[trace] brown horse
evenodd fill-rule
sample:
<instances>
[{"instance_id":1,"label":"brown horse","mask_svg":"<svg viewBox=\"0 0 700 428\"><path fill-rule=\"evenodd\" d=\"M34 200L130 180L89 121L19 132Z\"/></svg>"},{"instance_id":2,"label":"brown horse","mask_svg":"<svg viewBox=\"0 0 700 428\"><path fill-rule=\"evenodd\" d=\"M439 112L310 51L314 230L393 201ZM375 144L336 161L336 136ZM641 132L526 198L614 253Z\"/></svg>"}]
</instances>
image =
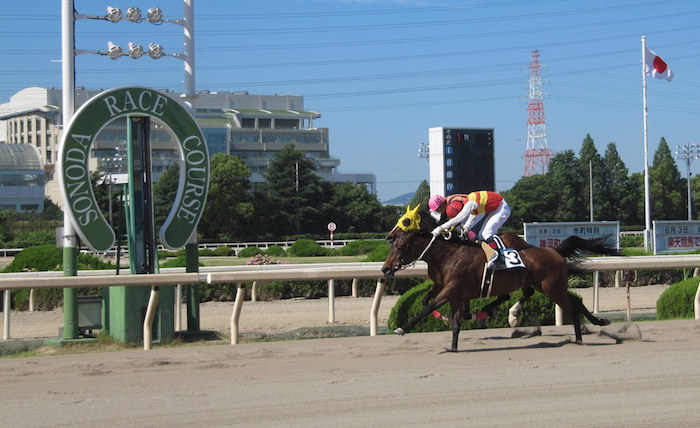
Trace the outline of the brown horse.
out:
<instances>
[{"instance_id":1,"label":"brown horse","mask_svg":"<svg viewBox=\"0 0 700 428\"><path fill-rule=\"evenodd\" d=\"M409 209L386 238L391 246L391 251L382 268L385 276L390 277L398 270L422 258L428 265L428 274L434 285L429 294L432 299L418 316L402 328L397 328L396 333L403 334L411 330L418 321L448 302L452 312L452 342L451 351L456 351L461 319L465 314L470 300L481 297L481 287L486 261L486 256L480 246L473 242L456 242L438 237L434 239L431 231L434 226L421 218L417 211L418 207L413 210ZM569 272L575 271L582 254L618 255L617 250L606 245L604 239L586 240L576 236L571 236L563 241L557 248L540 248L521 243L515 246L526 267L501 270L494 272L490 295L499 296L530 287L542 293L561 307L563 311L571 316L577 342L582 342L580 315L584 315L595 325L607 325L609 321L594 317L577 297L567 293ZM507 245L512 245L513 241L508 241Z\"/></svg>"}]
</instances>

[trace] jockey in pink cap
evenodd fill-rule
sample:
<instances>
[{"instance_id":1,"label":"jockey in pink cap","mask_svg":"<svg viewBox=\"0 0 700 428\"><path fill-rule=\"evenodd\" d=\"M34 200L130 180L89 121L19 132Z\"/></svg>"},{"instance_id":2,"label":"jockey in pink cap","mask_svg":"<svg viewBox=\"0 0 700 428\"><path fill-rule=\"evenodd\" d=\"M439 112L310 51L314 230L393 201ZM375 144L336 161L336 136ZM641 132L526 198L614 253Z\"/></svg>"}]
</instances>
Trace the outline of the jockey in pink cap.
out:
<instances>
[{"instance_id":1,"label":"jockey in pink cap","mask_svg":"<svg viewBox=\"0 0 700 428\"><path fill-rule=\"evenodd\" d=\"M500 194L488 191L479 191L466 194L454 194L446 197L436 194L431 197L428 204L432 216L439 219L444 212L450 220L435 228L432 233L437 236L454 226L461 226L463 237L477 223L484 218L485 219L478 236L481 239L494 249L506 248L496 234L500 228L510 216L512 210ZM487 262L490 268L498 258L499 253L497 251L492 259Z\"/></svg>"}]
</instances>

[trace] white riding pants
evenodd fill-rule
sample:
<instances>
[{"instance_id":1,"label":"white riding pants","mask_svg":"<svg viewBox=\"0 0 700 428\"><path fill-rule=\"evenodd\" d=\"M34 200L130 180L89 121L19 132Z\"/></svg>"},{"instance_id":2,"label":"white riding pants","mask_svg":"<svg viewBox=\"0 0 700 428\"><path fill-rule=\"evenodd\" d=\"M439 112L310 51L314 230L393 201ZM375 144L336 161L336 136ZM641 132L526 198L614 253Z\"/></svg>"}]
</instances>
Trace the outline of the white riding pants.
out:
<instances>
[{"instance_id":1,"label":"white riding pants","mask_svg":"<svg viewBox=\"0 0 700 428\"><path fill-rule=\"evenodd\" d=\"M485 241L486 240L497 233L501 226L507 221L511 214L511 209L504 199L499 205L498 208L490 213L486 214L486 218L479 233L481 239Z\"/></svg>"}]
</instances>

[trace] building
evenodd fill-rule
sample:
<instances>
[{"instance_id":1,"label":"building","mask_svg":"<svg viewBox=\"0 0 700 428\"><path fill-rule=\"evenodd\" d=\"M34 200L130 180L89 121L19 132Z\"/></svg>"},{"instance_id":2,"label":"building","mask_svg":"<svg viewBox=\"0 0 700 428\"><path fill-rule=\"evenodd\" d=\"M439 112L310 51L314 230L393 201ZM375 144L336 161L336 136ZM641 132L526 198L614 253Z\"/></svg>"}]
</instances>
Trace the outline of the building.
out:
<instances>
[{"instance_id":1,"label":"building","mask_svg":"<svg viewBox=\"0 0 700 428\"><path fill-rule=\"evenodd\" d=\"M298 95L252 95L247 92L220 92L200 91L197 95L195 118L205 137L210 154L228 153L239 157L252 170L251 183L264 183L264 174L272 159L285 145L292 144L317 164L317 172L323 179L333 182L351 182L365 184L370 192L376 193L376 178L374 174L340 174L337 170L341 160L330 156L329 133L327 128L317 128L314 122L321 117L321 113L305 110L303 97ZM47 197L60 204L60 195L54 173L62 127L62 89L26 88L12 96L9 103L0 104L0 143L33 145L38 149L47 177ZM118 174L123 167L122 156L126 133L124 124L116 120L104 128L95 143L91 168ZM154 179L178 158L177 147L168 129L161 125L153 124L151 132ZM76 109L101 91L76 88ZM178 102L183 103L179 93L163 91Z\"/></svg>"},{"instance_id":2,"label":"building","mask_svg":"<svg viewBox=\"0 0 700 428\"><path fill-rule=\"evenodd\" d=\"M27 144L0 144L0 209L19 212L44 212L44 174L43 165L38 151L34 146Z\"/></svg>"}]
</instances>

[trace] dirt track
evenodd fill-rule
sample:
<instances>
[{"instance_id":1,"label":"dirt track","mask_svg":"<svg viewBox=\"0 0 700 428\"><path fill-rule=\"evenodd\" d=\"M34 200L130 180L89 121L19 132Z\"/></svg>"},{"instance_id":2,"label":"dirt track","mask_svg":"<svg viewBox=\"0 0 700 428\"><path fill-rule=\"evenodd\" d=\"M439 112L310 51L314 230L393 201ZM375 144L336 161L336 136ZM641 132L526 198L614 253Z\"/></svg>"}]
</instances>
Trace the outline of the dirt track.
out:
<instances>
[{"instance_id":1,"label":"dirt track","mask_svg":"<svg viewBox=\"0 0 700 428\"><path fill-rule=\"evenodd\" d=\"M542 336L512 339L510 329L462 331L459 353L443 352L450 341L450 333L390 335L188 347L0 360L0 412L4 426L43 426L323 426L364 427L445 425L458 426L650 426L698 426L697 404L700 399L700 322L688 321L637 322L643 340L618 343L608 337L592 334L584 336L584 345L571 344L572 326L542 328ZM307 313L314 320L328 315L324 301L315 301L317 312ZM252 328L255 306L247 302L241 319L244 324L247 309ZM643 293L632 289L632 301ZM609 329L618 329L624 324L615 322ZM338 320L343 317L339 301Z\"/></svg>"}]
</instances>

